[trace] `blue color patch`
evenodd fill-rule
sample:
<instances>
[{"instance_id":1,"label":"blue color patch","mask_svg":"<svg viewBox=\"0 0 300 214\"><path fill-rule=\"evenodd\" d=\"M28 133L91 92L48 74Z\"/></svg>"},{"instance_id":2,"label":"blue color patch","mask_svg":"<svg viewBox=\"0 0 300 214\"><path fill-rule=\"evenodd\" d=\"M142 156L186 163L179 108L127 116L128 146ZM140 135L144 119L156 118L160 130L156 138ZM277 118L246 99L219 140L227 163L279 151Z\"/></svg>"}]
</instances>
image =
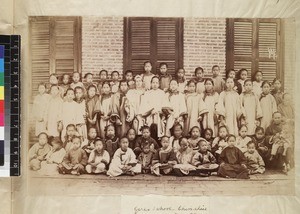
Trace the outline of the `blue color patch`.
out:
<instances>
[{"instance_id":1,"label":"blue color patch","mask_svg":"<svg viewBox=\"0 0 300 214\"><path fill-rule=\"evenodd\" d=\"M0 58L0 72L4 72L4 59L2 58Z\"/></svg>"}]
</instances>

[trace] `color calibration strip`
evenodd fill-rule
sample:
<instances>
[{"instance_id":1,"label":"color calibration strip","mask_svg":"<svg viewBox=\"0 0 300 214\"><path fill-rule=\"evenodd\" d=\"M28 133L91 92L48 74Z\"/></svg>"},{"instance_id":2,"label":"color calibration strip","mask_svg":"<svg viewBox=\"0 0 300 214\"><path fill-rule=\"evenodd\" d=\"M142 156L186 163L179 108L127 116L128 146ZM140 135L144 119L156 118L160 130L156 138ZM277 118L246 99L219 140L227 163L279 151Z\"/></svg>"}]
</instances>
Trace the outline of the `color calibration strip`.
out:
<instances>
[{"instance_id":1,"label":"color calibration strip","mask_svg":"<svg viewBox=\"0 0 300 214\"><path fill-rule=\"evenodd\" d=\"M21 106L20 97L20 55L21 39L19 35L0 35L0 45L4 45L4 86L3 88L4 92L0 91L2 93L4 93L4 118L3 122L4 128L4 167L8 164L9 176L16 176L20 175L20 120L20 104ZM1 165L0 167L0 174L1 172Z\"/></svg>"},{"instance_id":2,"label":"color calibration strip","mask_svg":"<svg viewBox=\"0 0 300 214\"><path fill-rule=\"evenodd\" d=\"M2 45L0 45L0 166L3 166L4 164L4 133L5 135L4 126L4 118L5 114L4 101L4 53L5 47Z\"/></svg>"}]
</instances>

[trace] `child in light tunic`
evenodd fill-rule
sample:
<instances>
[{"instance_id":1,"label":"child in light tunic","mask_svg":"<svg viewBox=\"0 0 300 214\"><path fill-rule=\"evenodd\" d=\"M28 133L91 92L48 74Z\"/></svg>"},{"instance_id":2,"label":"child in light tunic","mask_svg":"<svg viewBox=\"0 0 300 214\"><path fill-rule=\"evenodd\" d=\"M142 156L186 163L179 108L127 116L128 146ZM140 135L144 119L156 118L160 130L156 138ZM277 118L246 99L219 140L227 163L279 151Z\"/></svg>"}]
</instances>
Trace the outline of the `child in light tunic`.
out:
<instances>
[{"instance_id":1,"label":"child in light tunic","mask_svg":"<svg viewBox=\"0 0 300 214\"><path fill-rule=\"evenodd\" d=\"M194 171L195 173L196 167L192 165L193 151L191 148L189 148L188 142L186 138L181 138L179 143L180 145L180 147L176 153L176 156L177 164L175 164L173 168L174 172L177 176L182 176L192 174L193 174Z\"/></svg>"},{"instance_id":2,"label":"child in light tunic","mask_svg":"<svg viewBox=\"0 0 300 214\"><path fill-rule=\"evenodd\" d=\"M62 146L62 142L60 138L58 137L54 137L51 141L51 145L52 145L51 149L48 153L45 158L41 163L41 168L38 172L43 175L57 175L59 174L58 169L58 165L62 162L65 155L66 155L66 151L65 150Z\"/></svg>"},{"instance_id":3,"label":"child in light tunic","mask_svg":"<svg viewBox=\"0 0 300 214\"><path fill-rule=\"evenodd\" d=\"M247 143L247 150L244 154L246 158L246 165L248 169L249 174L263 174L265 171L265 164L262 158L256 150L255 147L255 143L252 141L251 141Z\"/></svg>"},{"instance_id":4,"label":"child in light tunic","mask_svg":"<svg viewBox=\"0 0 300 214\"><path fill-rule=\"evenodd\" d=\"M105 173L108 165L110 161L110 157L108 153L105 149L106 148L106 144L99 138L98 137L95 141L95 148L90 154L86 168L87 173L91 174L92 173L96 174Z\"/></svg>"},{"instance_id":5,"label":"child in light tunic","mask_svg":"<svg viewBox=\"0 0 300 214\"><path fill-rule=\"evenodd\" d=\"M107 170L107 175L111 177L119 176L120 175L125 174L134 176L137 173L141 173L141 165L137 163L136 157L133 151L128 147L129 143L127 138L122 138L120 142L120 148L116 151L114 155L108 171Z\"/></svg>"},{"instance_id":6,"label":"child in light tunic","mask_svg":"<svg viewBox=\"0 0 300 214\"><path fill-rule=\"evenodd\" d=\"M251 138L247 136L248 129L247 126L243 125L240 127L239 134L239 135L236 140L236 147L240 149L243 153L247 151L247 143L251 141L252 140Z\"/></svg>"}]
</instances>

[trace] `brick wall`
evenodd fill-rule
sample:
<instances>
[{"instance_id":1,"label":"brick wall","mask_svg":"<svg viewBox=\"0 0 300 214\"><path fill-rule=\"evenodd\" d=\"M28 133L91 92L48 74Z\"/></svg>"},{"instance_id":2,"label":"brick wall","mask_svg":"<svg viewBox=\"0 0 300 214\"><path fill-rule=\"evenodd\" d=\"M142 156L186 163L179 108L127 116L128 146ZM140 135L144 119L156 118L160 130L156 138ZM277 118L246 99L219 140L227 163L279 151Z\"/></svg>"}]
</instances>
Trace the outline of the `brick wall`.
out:
<instances>
[{"instance_id":1,"label":"brick wall","mask_svg":"<svg viewBox=\"0 0 300 214\"><path fill-rule=\"evenodd\" d=\"M207 18L184 18L184 67L188 76L193 75L194 69L199 66L204 67L205 77L211 77L211 69L213 65L219 65L223 75L225 75L226 51L226 19L218 18L219 19Z\"/></svg>"},{"instance_id":2,"label":"brick wall","mask_svg":"<svg viewBox=\"0 0 300 214\"><path fill-rule=\"evenodd\" d=\"M113 70L122 71L123 67L123 17L95 17L89 16L82 18L82 73L83 75L88 72L93 72L97 77L100 70L105 69L109 71L110 74Z\"/></svg>"}]
</instances>

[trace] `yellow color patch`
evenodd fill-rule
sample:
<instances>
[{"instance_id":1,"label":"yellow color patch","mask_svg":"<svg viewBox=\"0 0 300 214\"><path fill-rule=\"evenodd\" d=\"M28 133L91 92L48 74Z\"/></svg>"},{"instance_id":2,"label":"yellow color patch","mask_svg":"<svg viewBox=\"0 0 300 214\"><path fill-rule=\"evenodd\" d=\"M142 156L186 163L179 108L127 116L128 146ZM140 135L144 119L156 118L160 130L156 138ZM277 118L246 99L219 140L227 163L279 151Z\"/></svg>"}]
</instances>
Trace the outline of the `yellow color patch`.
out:
<instances>
[{"instance_id":1,"label":"yellow color patch","mask_svg":"<svg viewBox=\"0 0 300 214\"><path fill-rule=\"evenodd\" d=\"M4 100L4 86L0 86L0 100Z\"/></svg>"}]
</instances>

